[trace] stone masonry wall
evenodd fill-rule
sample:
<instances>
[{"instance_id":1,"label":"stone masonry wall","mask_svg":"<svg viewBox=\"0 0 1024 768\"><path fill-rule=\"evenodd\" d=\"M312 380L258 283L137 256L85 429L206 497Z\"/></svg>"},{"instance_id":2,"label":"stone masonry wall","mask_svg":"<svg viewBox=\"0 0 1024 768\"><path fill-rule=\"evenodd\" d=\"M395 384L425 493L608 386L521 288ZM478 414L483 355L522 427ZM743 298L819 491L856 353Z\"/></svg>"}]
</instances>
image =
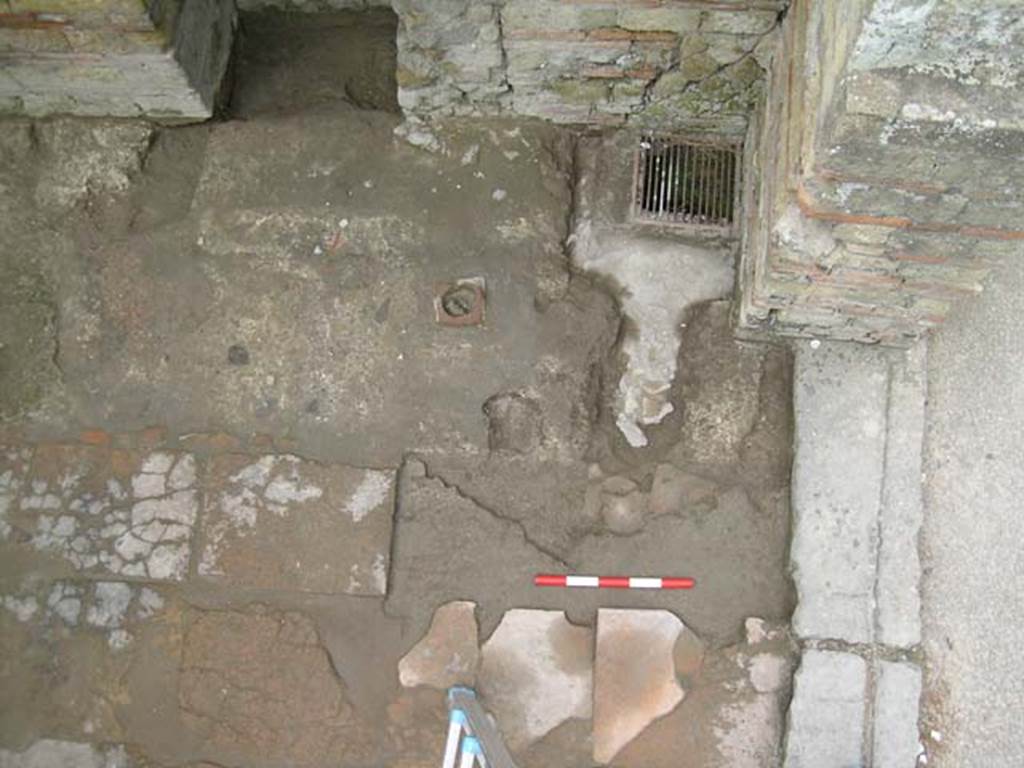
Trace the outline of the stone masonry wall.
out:
<instances>
[{"instance_id":1,"label":"stone masonry wall","mask_svg":"<svg viewBox=\"0 0 1024 768\"><path fill-rule=\"evenodd\" d=\"M1020 210L1019 191L1024 178L1017 161L1024 144L1013 105L1001 106L1006 83L1018 82L1015 69L991 75L986 57L975 51L976 66L967 74L935 64L894 68L889 60L872 69L866 51L877 45L878 25L871 22L886 8L890 16L901 1L858 5L866 19L848 18L851 9L805 0L790 6L768 79L766 105L748 139L747 185L739 323L742 327L800 336L814 336L903 345L941 324L959 300L979 293L993 265L1020 252L1024 235L1012 222ZM987 12L998 23L997 3L972 3L956 15L956 0L935 1L908 19L923 36L979 25ZM1011 30L1003 41L1014 51L1023 45ZM847 52L848 61L826 66L837 50ZM984 54L985 36L976 29L970 37Z\"/></svg>"},{"instance_id":2,"label":"stone masonry wall","mask_svg":"<svg viewBox=\"0 0 1024 768\"><path fill-rule=\"evenodd\" d=\"M786 0L390 0L240 0L240 11L271 9L310 12L392 6L398 17L398 98L405 113L417 117L510 113L563 123L618 124L630 121L682 130L744 133L748 116L761 98L767 54ZM8 61L6 76L0 71L0 112L35 115L59 113L99 116L208 117L230 50L233 4L212 0L153 3L151 10L130 0L104 0L83 11L81 5L57 0L14 0L0 4L0 57Z\"/></svg>"},{"instance_id":3,"label":"stone masonry wall","mask_svg":"<svg viewBox=\"0 0 1024 768\"><path fill-rule=\"evenodd\" d=\"M31 115L69 114L87 116L145 117L173 122L210 118L217 101L230 53L235 21L235 6L230 0L178 0L141 2L137 0L98 0L86 3L69 0L3 0L0 4L0 114Z\"/></svg>"},{"instance_id":4,"label":"stone masonry wall","mask_svg":"<svg viewBox=\"0 0 1024 768\"><path fill-rule=\"evenodd\" d=\"M631 119L654 126L743 133L748 116L760 98L770 39L786 2L780 0L532 0L393 0L390 4L398 15L399 101L406 112L417 116L514 114L539 117L562 123L619 124ZM388 6L387 0L241 0L241 10L271 8L306 11Z\"/></svg>"},{"instance_id":5,"label":"stone masonry wall","mask_svg":"<svg viewBox=\"0 0 1024 768\"><path fill-rule=\"evenodd\" d=\"M763 57L783 3L644 0L609 2L586 0L508 0L493 2L394 0L399 17L399 100L406 111L421 114L474 114L504 112L540 117L563 123L620 124L632 118L648 124L741 133L761 93Z\"/></svg>"}]
</instances>

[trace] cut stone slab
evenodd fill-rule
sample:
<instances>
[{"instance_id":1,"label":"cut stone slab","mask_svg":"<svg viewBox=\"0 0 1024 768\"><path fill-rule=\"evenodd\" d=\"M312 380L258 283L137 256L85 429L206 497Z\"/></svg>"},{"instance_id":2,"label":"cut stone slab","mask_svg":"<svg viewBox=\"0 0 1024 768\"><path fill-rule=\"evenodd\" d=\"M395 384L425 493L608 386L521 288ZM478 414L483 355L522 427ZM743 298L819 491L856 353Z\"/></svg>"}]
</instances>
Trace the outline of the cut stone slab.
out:
<instances>
[{"instance_id":1,"label":"cut stone slab","mask_svg":"<svg viewBox=\"0 0 1024 768\"><path fill-rule=\"evenodd\" d=\"M797 353L794 384L795 438L792 489L794 528L790 555L799 602L793 617L793 627L800 638L840 639L849 642L871 642L873 635L879 506L884 475L888 386L888 358L883 350L841 343L825 343L818 349L803 347Z\"/></svg>"},{"instance_id":2,"label":"cut stone slab","mask_svg":"<svg viewBox=\"0 0 1024 768\"><path fill-rule=\"evenodd\" d=\"M809 650L804 653L794 684L794 694L790 709L784 768L847 768L864 765L862 737L863 737L867 667L862 657L842 652Z\"/></svg>"},{"instance_id":3,"label":"cut stone slab","mask_svg":"<svg viewBox=\"0 0 1024 768\"><path fill-rule=\"evenodd\" d=\"M904 353L840 343L826 343L815 349L805 345L797 353L794 393L796 427L793 490L794 529L791 556L799 600L792 624L801 638L840 639L849 642L878 642L907 649L921 641L918 538L923 516L921 472L926 386L924 375L924 344Z\"/></svg>"},{"instance_id":4,"label":"cut stone slab","mask_svg":"<svg viewBox=\"0 0 1024 768\"><path fill-rule=\"evenodd\" d=\"M927 392L925 343L920 343L896 361L891 368L884 483L880 521L877 587L877 641L908 649L921 641L921 604L919 586L921 579L918 539L923 519L922 462Z\"/></svg>"},{"instance_id":5,"label":"cut stone slab","mask_svg":"<svg viewBox=\"0 0 1024 768\"><path fill-rule=\"evenodd\" d=\"M561 611L515 609L507 612L494 632L482 648L479 687L485 706L495 716L498 727L511 750L519 750L531 744L570 718L585 719L591 717L593 631L571 624Z\"/></svg>"},{"instance_id":6,"label":"cut stone slab","mask_svg":"<svg viewBox=\"0 0 1024 768\"><path fill-rule=\"evenodd\" d=\"M443 689L460 684L473 686L479 659L478 630L475 614L476 603L468 601L455 601L441 606L436 610L428 632L399 662L399 676L401 684L406 687L427 686Z\"/></svg>"},{"instance_id":7,"label":"cut stone slab","mask_svg":"<svg viewBox=\"0 0 1024 768\"><path fill-rule=\"evenodd\" d=\"M667 611L603 609L598 612L596 656L593 736L595 761L604 764L610 762L620 750L656 719L670 712L683 700L685 693L677 679L675 665L675 648L680 636L690 631L677 617Z\"/></svg>"},{"instance_id":8,"label":"cut stone slab","mask_svg":"<svg viewBox=\"0 0 1024 768\"><path fill-rule=\"evenodd\" d=\"M873 738L873 750L874 764L880 768L914 766L920 752L919 727L919 705L922 689L922 671L915 664L887 662L879 662L875 688Z\"/></svg>"},{"instance_id":9,"label":"cut stone slab","mask_svg":"<svg viewBox=\"0 0 1024 768\"><path fill-rule=\"evenodd\" d=\"M395 483L395 472L316 463L290 455L243 456L227 455L214 458L207 473L207 490L203 526L204 546L198 570L203 575L250 587L364 595L386 595Z\"/></svg>"}]
</instances>

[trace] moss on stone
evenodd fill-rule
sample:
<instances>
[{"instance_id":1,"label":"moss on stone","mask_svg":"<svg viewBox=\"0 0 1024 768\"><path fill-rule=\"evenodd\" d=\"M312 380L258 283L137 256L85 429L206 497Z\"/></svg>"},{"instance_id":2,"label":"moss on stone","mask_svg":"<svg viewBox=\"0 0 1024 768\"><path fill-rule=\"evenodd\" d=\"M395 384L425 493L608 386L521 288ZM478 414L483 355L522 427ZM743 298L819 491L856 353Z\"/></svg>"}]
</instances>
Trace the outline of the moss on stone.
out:
<instances>
[{"instance_id":1,"label":"moss on stone","mask_svg":"<svg viewBox=\"0 0 1024 768\"><path fill-rule=\"evenodd\" d=\"M580 25L582 29L587 30L604 27L616 26L618 23L618 14L616 10L612 9L583 9L580 13Z\"/></svg>"},{"instance_id":2,"label":"moss on stone","mask_svg":"<svg viewBox=\"0 0 1024 768\"><path fill-rule=\"evenodd\" d=\"M681 92L689 85L697 79L692 77L686 72L681 69L676 71L666 72L660 77L651 90L653 99L659 100L672 97Z\"/></svg>"},{"instance_id":3,"label":"moss on stone","mask_svg":"<svg viewBox=\"0 0 1024 768\"><path fill-rule=\"evenodd\" d=\"M614 101L625 100L636 100L640 99L648 88L649 81L631 79L616 81L612 87L612 96Z\"/></svg>"},{"instance_id":4,"label":"moss on stone","mask_svg":"<svg viewBox=\"0 0 1024 768\"><path fill-rule=\"evenodd\" d=\"M429 84L436 79L431 75L420 72L416 72L401 66L397 67L396 77L398 86L404 88L412 88L421 87Z\"/></svg>"},{"instance_id":5,"label":"moss on stone","mask_svg":"<svg viewBox=\"0 0 1024 768\"><path fill-rule=\"evenodd\" d=\"M680 42L679 51L681 59L696 55L705 53L709 47L708 42L699 34L694 33L684 35Z\"/></svg>"},{"instance_id":6,"label":"moss on stone","mask_svg":"<svg viewBox=\"0 0 1024 768\"><path fill-rule=\"evenodd\" d=\"M729 67L727 71L731 80L743 88L748 88L752 86L763 78L764 73L759 64L751 57L747 57L737 62L734 66Z\"/></svg>"},{"instance_id":7,"label":"moss on stone","mask_svg":"<svg viewBox=\"0 0 1024 768\"><path fill-rule=\"evenodd\" d=\"M579 80L564 79L554 81L548 84L548 90L556 94L570 104L590 104L600 101L606 101L611 93L607 81L599 79Z\"/></svg>"},{"instance_id":8,"label":"moss on stone","mask_svg":"<svg viewBox=\"0 0 1024 768\"><path fill-rule=\"evenodd\" d=\"M709 56L703 53L690 56L681 60L679 67L679 72L686 81L692 82L701 80L715 72L719 65L716 61Z\"/></svg>"}]
</instances>

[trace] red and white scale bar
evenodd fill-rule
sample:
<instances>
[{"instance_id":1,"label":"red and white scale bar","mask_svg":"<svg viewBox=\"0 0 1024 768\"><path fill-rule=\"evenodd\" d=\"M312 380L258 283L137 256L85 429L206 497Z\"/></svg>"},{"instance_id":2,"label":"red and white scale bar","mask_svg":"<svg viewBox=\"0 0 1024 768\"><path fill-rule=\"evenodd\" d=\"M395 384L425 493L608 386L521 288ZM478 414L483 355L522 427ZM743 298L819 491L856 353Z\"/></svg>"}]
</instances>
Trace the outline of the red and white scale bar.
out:
<instances>
[{"instance_id":1,"label":"red and white scale bar","mask_svg":"<svg viewBox=\"0 0 1024 768\"><path fill-rule=\"evenodd\" d=\"M695 585L695 579L683 577L634 577L543 574L537 574L534 578L534 585L541 587L573 587L596 588L633 589L692 589Z\"/></svg>"}]
</instances>

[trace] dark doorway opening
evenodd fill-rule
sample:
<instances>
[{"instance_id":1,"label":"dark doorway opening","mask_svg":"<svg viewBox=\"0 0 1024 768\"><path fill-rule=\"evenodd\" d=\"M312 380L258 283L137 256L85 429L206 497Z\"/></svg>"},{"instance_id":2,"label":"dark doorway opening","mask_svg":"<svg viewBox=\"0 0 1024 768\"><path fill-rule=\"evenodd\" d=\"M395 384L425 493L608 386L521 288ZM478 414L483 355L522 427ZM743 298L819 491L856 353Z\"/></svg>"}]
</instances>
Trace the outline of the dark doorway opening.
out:
<instances>
[{"instance_id":1,"label":"dark doorway opening","mask_svg":"<svg viewBox=\"0 0 1024 768\"><path fill-rule=\"evenodd\" d=\"M235 64L235 81L230 112L235 117L346 109L379 110L397 112L396 50L397 16L389 8L309 14L277 11L241 13L239 41Z\"/></svg>"}]
</instances>

